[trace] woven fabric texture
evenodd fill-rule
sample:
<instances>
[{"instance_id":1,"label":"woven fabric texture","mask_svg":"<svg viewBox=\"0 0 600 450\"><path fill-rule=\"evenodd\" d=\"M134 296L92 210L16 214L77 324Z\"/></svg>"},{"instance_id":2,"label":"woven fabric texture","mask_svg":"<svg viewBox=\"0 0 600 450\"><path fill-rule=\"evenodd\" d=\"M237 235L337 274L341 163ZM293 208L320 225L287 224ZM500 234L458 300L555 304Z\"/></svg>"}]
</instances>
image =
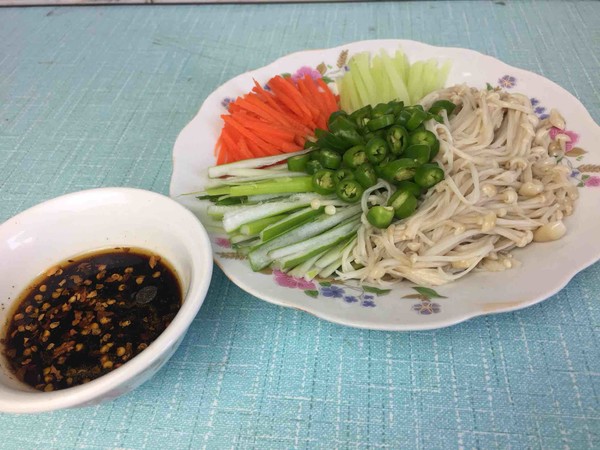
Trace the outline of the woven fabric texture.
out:
<instances>
[{"instance_id":1,"label":"woven fabric texture","mask_svg":"<svg viewBox=\"0 0 600 450\"><path fill-rule=\"evenodd\" d=\"M327 323L304 313L267 304L235 287L216 267L208 297L180 349L163 370L136 391L102 406L29 416L0 414L0 448L87 448L327 449L364 448L417 449L585 449L600 448L600 264L596 264L575 277L564 290L541 304L521 311L478 318L450 328L427 332L393 333L358 330ZM303 4L28 8L0 8L0 221L36 203L69 192L101 186L131 186L167 193L171 170L171 150L177 134L193 116L208 94L227 79L297 50L330 47L357 40L377 38L406 38L438 45L472 48L551 79L579 97L596 121L600 121L599 49L600 45L600 1L513 1L506 0Z\"/></svg>"}]
</instances>

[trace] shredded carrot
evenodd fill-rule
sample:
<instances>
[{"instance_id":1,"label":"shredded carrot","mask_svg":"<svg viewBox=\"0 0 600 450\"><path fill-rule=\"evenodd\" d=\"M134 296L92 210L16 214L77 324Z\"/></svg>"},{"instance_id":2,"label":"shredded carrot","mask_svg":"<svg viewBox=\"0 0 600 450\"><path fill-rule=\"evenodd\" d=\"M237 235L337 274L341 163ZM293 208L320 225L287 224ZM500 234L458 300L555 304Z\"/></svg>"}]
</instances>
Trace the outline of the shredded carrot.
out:
<instances>
[{"instance_id":1,"label":"shredded carrot","mask_svg":"<svg viewBox=\"0 0 600 450\"><path fill-rule=\"evenodd\" d=\"M295 81L290 77L277 76L270 79L265 88L255 81L252 90L229 104L228 113L221 116L224 122L215 150L217 165L255 157L268 156L300 150L309 137L314 137L315 128L326 129L328 116L338 109L338 100L322 79L314 80L309 75Z\"/></svg>"}]
</instances>

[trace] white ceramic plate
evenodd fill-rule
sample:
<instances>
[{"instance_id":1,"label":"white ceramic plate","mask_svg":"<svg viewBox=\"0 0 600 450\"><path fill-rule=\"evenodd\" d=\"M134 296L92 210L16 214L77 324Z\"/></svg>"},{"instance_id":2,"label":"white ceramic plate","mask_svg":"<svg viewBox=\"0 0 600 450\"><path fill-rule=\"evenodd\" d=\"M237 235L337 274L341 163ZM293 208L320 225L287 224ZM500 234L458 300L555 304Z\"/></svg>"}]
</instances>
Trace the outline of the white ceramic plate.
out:
<instances>
[{"instance_id":1,"label":"white ceramic plate","mask_svg":"<svg viewBox=\"0 0 600 450\"><path fill-rule=\"evenodd\" d=\"M452 284L439 287L436 291L420 290L408 282L401 283L388 292L350 283L336 284L309 282L292 278L278 272L267 274L253 272L246 261L237 258L221 236L211 235L216 262L233 282L255 296L276 304L301 309L329 321L356 327L387 330L413 330L437 328L455 324L475 316L521 309L542 301L563 288L575 274L600 259L600 239L597 229L600 219L600 152L596 148L600 138L600 129L580 102L563 88L536 74L509 66L494 58L466 49L433 47L419 42L398 40L375 40L357 42L330 49L299 52L281 58L267 66L232 79L214 91L206 100L196 116L179 135L174 148L174 166L170 190L171 196L202 218L206 204L184 194L200 190L206 180L205 169L214 164L213 149L222 125L220 115L226 112L227 102L250 90L254 79L263 84L274 75L285 73L294 74L298 69L308 67L317 70L324 77L333 78L344 72L347 58L356 52L403 49L411 61L432 58L453 61L447 85L462 83L481 88L499 86L511 92L521 92L532 98L538 115L542 117L552 108L557 108L565 118L573 140L565 161L573 168L574 181L582 186L575 214L566 220L568 234L557 242L531 245L513 253L522 263L522 267L499 273L473 273Z\"/></svg>"}]
</instances>

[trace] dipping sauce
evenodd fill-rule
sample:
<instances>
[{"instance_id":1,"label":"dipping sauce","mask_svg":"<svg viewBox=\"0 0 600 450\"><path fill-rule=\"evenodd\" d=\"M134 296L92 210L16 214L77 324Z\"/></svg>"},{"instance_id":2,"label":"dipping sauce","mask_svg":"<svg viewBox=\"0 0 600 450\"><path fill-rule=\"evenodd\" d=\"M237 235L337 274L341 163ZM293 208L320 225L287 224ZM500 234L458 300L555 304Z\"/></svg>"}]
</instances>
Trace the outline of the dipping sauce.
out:
<instances>
[{"instance_id":1,"label":"dipping sauce","mask_svg":"<svg viewBox=\"0 0 600 450\"><path fill-rule=\"evenodd\" d=\"M31 284L20 297L3 339L4 353L16 378L38 390L49 391L67 388L88 382L103 375L120 366L141 352L163 332L177 314L182 302L182 290L174 271L158 256L139 249L122 247L83 255L68 260L51 268Z\"/></svg>"}]
</instances>

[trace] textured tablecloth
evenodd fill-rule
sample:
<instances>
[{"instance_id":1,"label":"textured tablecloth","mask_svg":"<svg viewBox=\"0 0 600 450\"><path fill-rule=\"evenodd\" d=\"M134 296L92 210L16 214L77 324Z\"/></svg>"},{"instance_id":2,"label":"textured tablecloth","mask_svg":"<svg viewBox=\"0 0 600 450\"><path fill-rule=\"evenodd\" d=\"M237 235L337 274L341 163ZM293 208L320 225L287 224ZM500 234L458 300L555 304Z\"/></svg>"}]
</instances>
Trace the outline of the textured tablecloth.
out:
<instances>
[{"instance_id":1,"label":"textured tablecloth","mask_svg":"<svg viewBox=\"0 0 600 450\"><path fill-rule=\"evenodd\" d=\"M363 331L331 324L304 313L267 304L239 290L216 267L208 297L179 351L159 374L134 392L102 406L29 416L0 415L0 448L378 448L579 449L600 447L600 265L596 264L574 278L564 290L541 304L518 312L478 318L457 326L430 332L398 333ZM0 9L0 221L38 202L67 192L102 186L131 186L167 193L171 169L171 149L179 131L193 117L205 97L225 80L296 50L334 46L356 40L376 38L411 38L436 45L470 47L550 78L577 96L598 122L600 118L600 2L522 2L502 1L371 2L342 4L157 6Z\"/></svg>"}]
</instances>

